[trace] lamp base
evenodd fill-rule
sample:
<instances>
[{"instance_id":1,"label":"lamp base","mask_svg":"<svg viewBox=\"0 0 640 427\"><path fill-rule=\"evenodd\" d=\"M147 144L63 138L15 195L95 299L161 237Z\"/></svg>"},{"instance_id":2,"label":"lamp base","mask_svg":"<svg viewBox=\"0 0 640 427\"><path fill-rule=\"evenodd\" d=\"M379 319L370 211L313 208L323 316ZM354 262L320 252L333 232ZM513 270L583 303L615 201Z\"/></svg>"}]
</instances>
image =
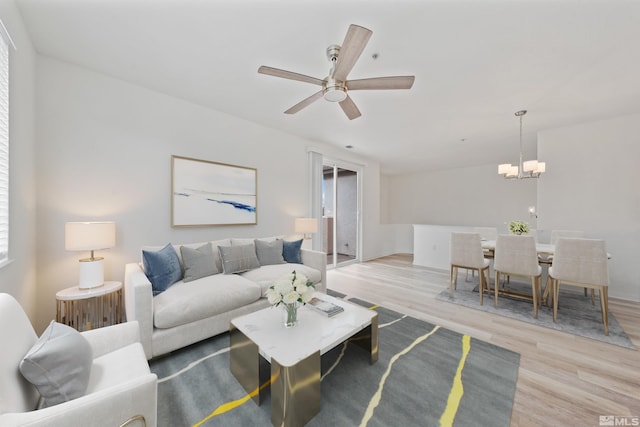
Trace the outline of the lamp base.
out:
<instances>
[{"instance_id":1,"label":"lamp base","mask_svg":"<svg viewBox=\"0 0 640 427\"><path fill-rule=\"evenodd\" d=\"M104 284L104 269L103 258L88 258L80 260L79 277L79 289L89 289L101 286Z\"/></svg>"}]
</instances>

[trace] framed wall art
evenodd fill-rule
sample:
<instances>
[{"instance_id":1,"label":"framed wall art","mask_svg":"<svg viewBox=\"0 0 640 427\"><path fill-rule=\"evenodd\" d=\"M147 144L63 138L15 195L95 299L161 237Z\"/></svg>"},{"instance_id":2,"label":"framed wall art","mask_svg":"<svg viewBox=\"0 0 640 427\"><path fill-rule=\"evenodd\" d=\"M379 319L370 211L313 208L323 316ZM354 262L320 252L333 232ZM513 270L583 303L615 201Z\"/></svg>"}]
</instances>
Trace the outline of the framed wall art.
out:
<instances>
[{"instance_id":1,"label":"framed wall art","mask_svg":"<svg viewBox=\"0 0 640 427\"><path fill-rule=\"evenodd\" d=\"M257 169L209 161L176 156L172 156L172 226L177 227L222 225L257 225Z\"/></svg>"}]
</instances>

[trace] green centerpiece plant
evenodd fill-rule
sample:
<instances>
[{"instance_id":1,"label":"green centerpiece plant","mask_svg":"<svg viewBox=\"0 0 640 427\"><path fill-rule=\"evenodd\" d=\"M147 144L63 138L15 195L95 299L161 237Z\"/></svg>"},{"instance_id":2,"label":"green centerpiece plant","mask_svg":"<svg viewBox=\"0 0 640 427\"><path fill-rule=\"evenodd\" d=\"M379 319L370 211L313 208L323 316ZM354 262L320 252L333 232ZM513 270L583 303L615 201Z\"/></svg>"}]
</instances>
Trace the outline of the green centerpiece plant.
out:
<instances>
[{"instance_id":1,"label":"green centerpiece plant","mask_svg":"<svg viewBox=\"0 0 640 427\"><path fill-rule=\"evenodd\" d=\"M529 227L528 223L526 223L522 221L515 220L510 222L509 223L509 229L511 233L511 234L520 235L524 235L528 234L530 230Z\"/></svg>"}]
</instances>

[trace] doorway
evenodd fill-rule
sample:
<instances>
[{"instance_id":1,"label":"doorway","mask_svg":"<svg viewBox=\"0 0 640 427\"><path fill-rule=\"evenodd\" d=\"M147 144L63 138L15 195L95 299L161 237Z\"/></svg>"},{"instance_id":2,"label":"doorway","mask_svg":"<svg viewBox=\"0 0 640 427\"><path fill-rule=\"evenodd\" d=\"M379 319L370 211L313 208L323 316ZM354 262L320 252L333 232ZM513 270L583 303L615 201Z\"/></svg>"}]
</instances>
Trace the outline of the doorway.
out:
<instances>
[{"instance_id":1,"label":"doorway","mask_svg":"<svg viewBox=\"0 0 640 427\"><path fill-rule=\"evenodd\" d=\"M322 241L323 251L327 253L327 267L335 267L341 264L353 262L359 259L359 232L360 228L359 215L359 171L340 166L333 162L324 162L323 167L322 194L322 228L323 232Z\"/></svg>"}]
</instances>

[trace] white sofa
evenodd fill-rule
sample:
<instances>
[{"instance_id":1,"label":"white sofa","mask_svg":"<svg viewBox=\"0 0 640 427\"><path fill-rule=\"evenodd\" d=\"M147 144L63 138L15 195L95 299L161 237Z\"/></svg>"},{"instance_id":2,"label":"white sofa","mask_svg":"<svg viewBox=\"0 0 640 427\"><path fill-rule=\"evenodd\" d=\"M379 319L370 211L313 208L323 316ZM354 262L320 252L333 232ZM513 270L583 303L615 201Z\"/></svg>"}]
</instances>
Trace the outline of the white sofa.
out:
<instances>
[{"instance_id":1,"label":"white sofa","mask_svg":"<svg viewBox=\"0 0 640 427\"><path fill-rule=\"evenodd\" d=\"M138 341L139 334L138 325L134 322L105 327L81 333L91 348L90 374L87 388L83 396L36 410L40 396L38 389L24 378L19 369L22 360L37 341L41 352L43 345L36 335L27 316L18 302L8 294L0 293L0 339L3 344L0 360L0 426L47 426L56 427L97 426L111 427L125 425L130 427L144 425L152 427L157 425L157 376L151 373L141 345ZM67 348L58 341L53 344L54 350L64 354L62 363L55 363L51 368L54 372L48 371L46 377L51 381L66 384L60 378L69 379L62 366L72 364L71 371L79 369L71 355L77 348ZM61 361L56 356L48 353L47 358Z\"/></svg>"},{"instance_id":2,"label":"white sofa","mask_svg":"<svg viewBox=\"0 0 640 427\"><path fill-rule=\"evenodd\" d=\"M140 327L140 337L147 359L159 356L229 330L230 322L233 318L270 306L265 296L268 288L275 280L294 271L305 275L314 282L316 291L326 292L326 254L322 252L300 249L302 264L290 263L266 265L237 274L229 274L219 273L187 282L180 280L158 295L153 295L151 282L146 276L141 262L130 263L125 266L124 293L127 321L137 321ZM211 242L218 272L223 270L217 248L247 244L255 239L226 239ZM185 245L173 245L184 269L184 262L181 256L180 246L184 246L195 249L209 242L200 242ZM142 247L143 250L154 251L161 247ZM274 241L276 237L255 240Z\"/></svg>"}]
</instances>

